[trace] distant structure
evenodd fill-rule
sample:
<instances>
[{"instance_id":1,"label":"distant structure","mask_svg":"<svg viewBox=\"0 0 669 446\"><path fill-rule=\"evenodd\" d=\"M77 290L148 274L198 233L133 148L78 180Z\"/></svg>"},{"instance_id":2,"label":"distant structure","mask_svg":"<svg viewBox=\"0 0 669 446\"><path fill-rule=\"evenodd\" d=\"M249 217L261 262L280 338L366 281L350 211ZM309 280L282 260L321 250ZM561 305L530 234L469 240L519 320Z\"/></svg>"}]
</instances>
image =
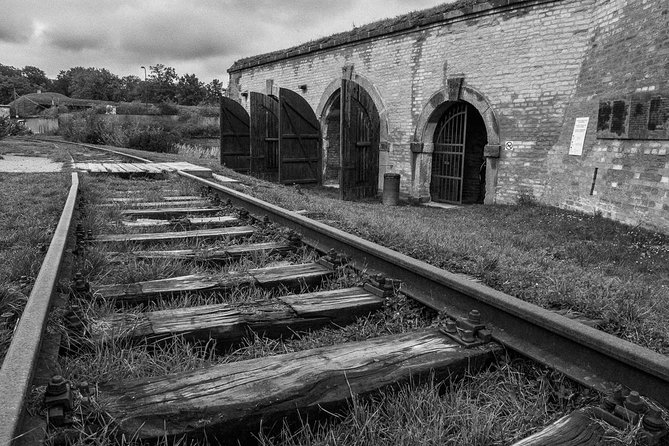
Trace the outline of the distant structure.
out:
<instances>
[{"instance_id":1,"label":"distant structure","mask_svg":"<svg viewBox=\"0 0 669 446\"><path fill-rule=\"evenodd\" d=\"M387 171L401 174L401 191L420 201L506 203L530 200L608 217L625 222L669 231L669 41L669 3L653 0L464 0L360 27L285 50L242 59L231 65L228 96L250 111L250 139L272 145L267 126L256 125L267 114L248 99L256 93L274 99L278 87L295 91L311 106L320 125L321 151L320 167L324 183L353 176L360 183L375 183L368 193L376 193Z\"/></svg>"},{"instance_id":2,"label":"distant structure","mask_svg":"<svg viewBox=\"0 0 669 446\"><path fill-rule=\"evenodd\" d=\"M38 92L24 95L17 98L9 104L12 111L12 117L26 118L38 116L40 113L53 107L66 107L70 111L80 111L88 109L100 104L104 105L110 103L106 101L102 101L82 99L74 99L59 93L47 92L42 92L39 89Z\"/></svg>"}]
</instances>

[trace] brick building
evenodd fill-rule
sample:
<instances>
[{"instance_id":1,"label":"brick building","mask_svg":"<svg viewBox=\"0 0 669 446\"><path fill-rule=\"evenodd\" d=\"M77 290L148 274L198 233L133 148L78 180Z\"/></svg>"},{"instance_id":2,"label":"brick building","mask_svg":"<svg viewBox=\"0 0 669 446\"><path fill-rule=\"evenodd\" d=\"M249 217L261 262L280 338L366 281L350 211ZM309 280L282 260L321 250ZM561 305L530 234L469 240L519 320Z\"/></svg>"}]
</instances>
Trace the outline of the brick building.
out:
<instances>
[{"instance_id":1,"label":"brick building","mask_svg":"<svg viewBox=\"0 0 669 446\"><path fill-rule=\"evenodd\" d=\"M249 109L248 92L275 93L277 86L296 91L310 104L321 125L323 181L336 179L340 174L341 103L342 78L352 82L372 104L360 116L374 116L378 125L378 144L374 145L376 185L381 185L386 171L401 174L401 190L422 201L514 203L521 197L532 197L540 202L589 213L598 212L616 220L669 231L669 3L655 0L465 0L375 23L285 50L238 60L230 69L228 96Z\"/></svg>"}]
</instances>

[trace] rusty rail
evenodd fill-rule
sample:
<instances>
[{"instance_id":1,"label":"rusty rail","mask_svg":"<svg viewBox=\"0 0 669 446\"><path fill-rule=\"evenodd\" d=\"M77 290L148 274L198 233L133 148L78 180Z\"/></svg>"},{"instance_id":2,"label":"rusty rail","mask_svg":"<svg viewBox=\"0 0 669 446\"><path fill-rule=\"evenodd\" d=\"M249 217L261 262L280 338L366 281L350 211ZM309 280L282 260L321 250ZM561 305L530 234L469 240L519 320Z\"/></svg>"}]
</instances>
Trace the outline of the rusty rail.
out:
<instances>
[{"instance_id":1,"label":"rusty rail","mask_svg":"<svg viewBox=\"0 0 669 446\"><path fill-rule=\"evenodd\" d=\"M17 435L19 435L26 396L30 388L40 349L42 338L59 272L74 211L78 191L79 181L77 173L72 173L72 182L62 214L24 310L14 332L11 344L0 370L0 392L2 403L0 407L0 445L10 445Z\"/></svg>"},{"instance_id":2,"label":"rusty rail","mask_svg":"<svg viewBox=\"0 0 669 446\"><path fill-rule=\"evenodd\" d=\"M494 339L511 349L558 370L586 386L602 391L608 391L616 384L623 384L653 398L665 406L669 406L669 357L662 355L554 313L458 275L448 272L389 249L213 182L179 171L179 175L210 187L257 217L267 216L278 224L295 230L302 234L304 242L323 252L334 249L351 257L354 266L372 272L381 272L402 282L402 291L424 304L436 310L443 310L451 316L463 316L471 309L479 309L484 322L492 329Z\"/></svg>"}]
</instances>

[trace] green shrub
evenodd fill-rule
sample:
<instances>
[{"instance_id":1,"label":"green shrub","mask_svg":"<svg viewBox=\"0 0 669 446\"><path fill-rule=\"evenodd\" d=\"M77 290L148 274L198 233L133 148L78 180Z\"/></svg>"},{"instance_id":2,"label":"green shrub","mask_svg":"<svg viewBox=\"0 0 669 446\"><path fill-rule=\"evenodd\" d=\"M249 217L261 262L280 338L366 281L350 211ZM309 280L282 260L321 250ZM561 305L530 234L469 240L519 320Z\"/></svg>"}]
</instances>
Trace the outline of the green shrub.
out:
<instances>
[{"instance_id":1,"label":"green shrub","mask_svg":"<svg viewBox=\"0 0 669 446\"><path fill-rule=\"evenodd\" d=\"M177 129L183 138L217 138L220 134L220 129L218 124L194 124L188 123L183 125L178 126Z\"/></svg>"},{"instance_id":2,"label":"green shrub","mask_svg":"<svg viewBox=\"0 0 669 446\"><path fill-rule=\"evenodd\" d=\"M140 102L133 102L131 103L121 103L117 105L117 109L116 113L119 115L160 115L160 110L153 104L144 103Z\"/></svg>"},{"instance_id":3,"label":"green shrub","mask_svg":"<svg viewBox=\"0 0 669 446\"><path fill-rule=\"evenodd\" d=\"M176 145L180 140L180 136L175 132L171 132L165 131L161 128L148 128L129 137L127 147L146 151L166 153L177 153Z\"/></svg>"},{"instance_id":4,"label":"green shrub","mask_svg":"<svg viewBox=\"0 0 669 446\"><path fill-rule=\"evenodd\" d=\"M159 105L158 103L159 114L164 115L176 115L180 112L179 111L176 105L171 103L160 103Z\"/></svg>"},{"instance_id":5,"label":"green shrub","mask_svg":"<svg viewBox=\"0 0 669 446\"><path fill-rule=\"evenodd\" d=\"M23 124L17 121L13 120L8 117L0 117L0 138L10 136L14 136L29 135L33 133Z\"/></svg>"}]
</instances>

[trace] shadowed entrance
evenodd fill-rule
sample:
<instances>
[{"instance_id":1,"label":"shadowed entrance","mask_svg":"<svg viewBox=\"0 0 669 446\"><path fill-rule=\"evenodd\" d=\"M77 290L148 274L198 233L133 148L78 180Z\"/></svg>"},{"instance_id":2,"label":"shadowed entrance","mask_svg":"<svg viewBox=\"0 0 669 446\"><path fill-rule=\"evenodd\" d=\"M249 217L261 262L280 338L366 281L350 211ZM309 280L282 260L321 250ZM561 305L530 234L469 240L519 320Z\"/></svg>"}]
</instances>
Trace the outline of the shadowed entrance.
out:
<instances>
[{"instance_id":1,"label":"shadowed entrance","mask_svg":"<svg viewBox=\"0 0 669 446\"><path fill-rule=\"evenodd\" d=\"M461 204L483 203L485 196L485 175L486 165L484 155L484 148L487 142L487 135L484 121L474 106L468 103L461 101L451 103L442 113L434 133L430 189L431 199L438 202Z\"/></svg>"}]
</instances>

